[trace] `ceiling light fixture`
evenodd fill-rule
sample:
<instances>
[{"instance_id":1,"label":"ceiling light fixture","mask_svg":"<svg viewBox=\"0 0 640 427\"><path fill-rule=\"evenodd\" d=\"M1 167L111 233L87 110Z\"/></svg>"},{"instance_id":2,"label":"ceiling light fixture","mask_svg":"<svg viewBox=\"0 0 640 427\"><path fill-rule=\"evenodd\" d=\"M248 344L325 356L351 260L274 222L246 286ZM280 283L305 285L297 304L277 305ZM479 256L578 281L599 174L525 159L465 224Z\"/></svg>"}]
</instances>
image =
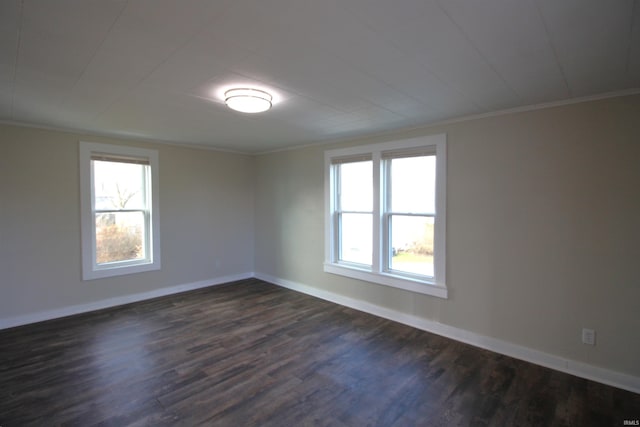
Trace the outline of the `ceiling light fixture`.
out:
<instances>
[{"instance_id":1,"label":"ceiling light fixture","mask_svg":"<svg viewBox=\"0 0 640 427\"><path fill-rule=\"evenodd\" d=\"M239 112L250 113L257 113L266 111L270 109L272 105L272 95L262 90L251 88L234 88L227 90L224 94L225 102L228 107Z\"/></svg>"}]
</instances>

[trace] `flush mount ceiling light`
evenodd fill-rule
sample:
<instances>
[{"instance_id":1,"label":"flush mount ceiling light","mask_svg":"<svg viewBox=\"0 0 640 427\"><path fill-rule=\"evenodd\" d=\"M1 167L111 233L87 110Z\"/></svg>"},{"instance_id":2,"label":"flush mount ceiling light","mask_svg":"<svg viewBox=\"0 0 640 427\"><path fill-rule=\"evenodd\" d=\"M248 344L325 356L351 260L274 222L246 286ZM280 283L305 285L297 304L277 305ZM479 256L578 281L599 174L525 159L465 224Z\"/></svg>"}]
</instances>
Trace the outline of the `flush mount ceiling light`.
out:
<instances>
[{"instance_id":1,"label":"flush mount ceiling light","mask_svg":"<svg viewBox=\"0 0 640 427\"><path fill-rule=\"evenodd\" d=\"M240 112L249 113L257 113L266 111L270 109L272 105L272 95L262 90L251 88L234 88L227 90L224 94L225 102L229 108Z\"/></svg>"}]
</instances>

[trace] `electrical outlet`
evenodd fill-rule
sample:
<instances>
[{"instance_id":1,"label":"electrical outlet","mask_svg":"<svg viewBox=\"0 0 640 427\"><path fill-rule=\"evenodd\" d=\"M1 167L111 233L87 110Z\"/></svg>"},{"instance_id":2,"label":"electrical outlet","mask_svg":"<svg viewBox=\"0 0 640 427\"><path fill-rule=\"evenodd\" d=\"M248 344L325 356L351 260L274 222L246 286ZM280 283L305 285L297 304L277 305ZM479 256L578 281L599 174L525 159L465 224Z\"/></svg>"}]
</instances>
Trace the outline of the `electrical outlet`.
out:
<instances>
[{"instance_id":1,"label":"electrical outlet","mask_svg":"<svg viewBox=\"0 0 640 427\"><path fill-rule=\"evenodd\" d=\"M595 346L595 330L591 329L583 328L582 333L582 340L583 344Z\"/></svg>"}]
</instances>

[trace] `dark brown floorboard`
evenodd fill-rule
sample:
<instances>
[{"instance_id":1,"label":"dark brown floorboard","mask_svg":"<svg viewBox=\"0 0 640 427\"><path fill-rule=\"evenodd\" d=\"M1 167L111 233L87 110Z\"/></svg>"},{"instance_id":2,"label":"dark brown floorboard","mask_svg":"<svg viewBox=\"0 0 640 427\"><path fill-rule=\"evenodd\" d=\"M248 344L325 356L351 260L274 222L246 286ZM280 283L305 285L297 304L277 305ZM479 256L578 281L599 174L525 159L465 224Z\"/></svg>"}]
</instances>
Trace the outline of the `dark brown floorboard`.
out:
<instances>
[{"instance_id":1,"label":"dark brown floorboard","mask_svg":"<svg viewBox=\"0 0 640 427\"><path fill-rule=\"evenodd\" d=\"M56 320L0 331L0 426L55 425L84 426L98 425L115 426L209 425L230 426L561 426L623 426L623 420L640 420L640 395L635 394L523 362L253 279Z\"/></svg>"}]
</instances>

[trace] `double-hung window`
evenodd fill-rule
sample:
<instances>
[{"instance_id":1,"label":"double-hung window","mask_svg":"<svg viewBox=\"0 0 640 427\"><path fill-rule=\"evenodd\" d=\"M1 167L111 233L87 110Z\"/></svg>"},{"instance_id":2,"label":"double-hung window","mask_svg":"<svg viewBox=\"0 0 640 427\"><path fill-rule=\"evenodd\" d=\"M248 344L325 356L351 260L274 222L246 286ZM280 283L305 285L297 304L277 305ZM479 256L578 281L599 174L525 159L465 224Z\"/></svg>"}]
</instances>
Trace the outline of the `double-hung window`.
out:
<instances>
[{"instance_id":1,"label":"double-hung window","mask_svg":"<svg viewBox=\"0 0 640 427\"><path fill-rule=\"evenodd\" d=\"M160 258L158 204L158 151L130 147L80 142L82 256L83 254L83 279L87 280L160 269Z\"/></svg>"},{"instance_id":2,"label":"double-hung window","mask_svg":"<svg viewBox=\"0 0 640 427\"><path fill-rule=\"evenodd\" d=\"M326 238L324 270L328 272L412 291L446 298L447 290L445 282L446 226L446 135L436 135L421 138L333 150L325 152Z\"/></svg>"}]
</instances>

